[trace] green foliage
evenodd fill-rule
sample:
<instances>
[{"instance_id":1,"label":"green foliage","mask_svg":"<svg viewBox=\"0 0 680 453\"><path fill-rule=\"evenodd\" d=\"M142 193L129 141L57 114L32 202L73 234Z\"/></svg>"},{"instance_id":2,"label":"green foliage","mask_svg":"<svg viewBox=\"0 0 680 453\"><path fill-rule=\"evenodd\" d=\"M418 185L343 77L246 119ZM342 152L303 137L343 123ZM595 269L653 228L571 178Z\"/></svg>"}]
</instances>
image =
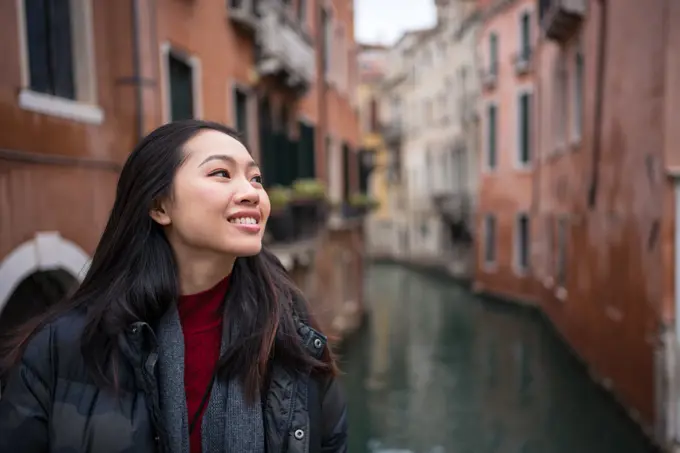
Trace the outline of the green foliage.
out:
<instances>
[{"instance_id":1,"label":"green foliage","mask_svg":"<svg viewBox=\"0 0 680 453\"><path fill-rule=\"evenodd\" d=\"M366 194L360 193L355 193L350 197L349 202L351 206L369 209L374 209L379 206L379 202L373 198Z\"/></svg>"},{"instance_id":2,"label":"green foliage","mask_svg":"<svg viewBox=\"0 0 680 453\"><path fill-rule=\"evenodd\" d=\"M274 186L267 191L270 201L272 208L273 209L286 207L290 203L292 198L291 193L291 189L281 186Z\"/></svg>"},{"instance_id":3,"label":"green foliage","mask_svg":"<svg viewBox=\"0 0 680 453\"><path fill-rule=\"evenodd\" d=\"M293 184L293 199L310 200L326 200L326 189L323 183L315 179L298 179Z\"/></svg>"}]
</instances>

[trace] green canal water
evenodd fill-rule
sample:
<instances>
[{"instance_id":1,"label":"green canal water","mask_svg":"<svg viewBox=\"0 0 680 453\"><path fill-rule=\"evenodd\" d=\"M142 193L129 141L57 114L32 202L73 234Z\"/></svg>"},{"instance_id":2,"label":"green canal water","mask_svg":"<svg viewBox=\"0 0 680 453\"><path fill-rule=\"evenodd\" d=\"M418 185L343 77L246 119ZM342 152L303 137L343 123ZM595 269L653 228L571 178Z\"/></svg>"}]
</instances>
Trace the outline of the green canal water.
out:
<instances>
[{"instance_id":1,"label":"green canal water","mask_svg":"<svg viewBox=\"0 0 680 453\"><path fill-rule=\"evenodd\" d=\"M538 314L531 311L483 299L454 284L394 265L373 265L368 268L366 280L366 300L370 313L366 326L346 342L340 352L346 390L349 402L350 453L645 453L653 451L637 428L607 396L595 386Z\"/></svg>"}]
</instances>

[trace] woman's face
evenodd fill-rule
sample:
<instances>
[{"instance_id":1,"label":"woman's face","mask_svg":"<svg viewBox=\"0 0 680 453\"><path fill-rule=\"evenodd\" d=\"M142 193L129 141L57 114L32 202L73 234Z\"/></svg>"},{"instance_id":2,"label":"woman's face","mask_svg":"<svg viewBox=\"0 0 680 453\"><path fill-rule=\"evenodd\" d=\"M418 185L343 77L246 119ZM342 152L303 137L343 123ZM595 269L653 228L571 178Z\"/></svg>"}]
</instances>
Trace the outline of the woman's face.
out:
<instances>
[{"instance_id":1,"label":"woman's face","mask_svg":"<svg viewBox=\"0 0 680 453\"><path fill-rule=\"evenodd\" d=\"M199 133L187 142L184 148L186 157L175 174L171 199L163 201L150 215L159 223L165 226L169 241L178 253L178 248L208 253L215 252L236 257L255 255L261 251L263 233L270 211L269 199L262 185L260 170L244 146L237 140L221 132L213 130L206 130Z\"/></svg>"}]
</instances>

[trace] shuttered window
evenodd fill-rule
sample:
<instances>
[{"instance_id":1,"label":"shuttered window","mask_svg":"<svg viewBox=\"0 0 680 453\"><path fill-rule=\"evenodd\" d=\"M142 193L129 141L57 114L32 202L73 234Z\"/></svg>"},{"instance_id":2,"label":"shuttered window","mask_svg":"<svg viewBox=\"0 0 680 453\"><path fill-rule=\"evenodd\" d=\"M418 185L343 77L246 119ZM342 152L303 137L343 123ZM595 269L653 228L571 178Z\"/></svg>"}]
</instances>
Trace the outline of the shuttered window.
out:
<instances>
[{"instance_id":1,"label":"shuttered window","mask_svg":"<svg viewBox=\"0 0 680 453\"><path fill-rule=\"evenodd\" d=\"M235 124L236 130L240 133L243 140L248 145L249 134L248 117L248 98L246 93L238 89L234 89L233 96L234 102Z\"/></svg>"},{"instance_id":2,"label":"shuttered window","mask_svg":"<svg viewBox=\"0 0 680 453\"><path fill-rule=\"evenodd\" d=\"M171 114L171 120L189 119L194 117L193 78L193 71L191 66L183 60L170 53L168 56L169 78Z\"/></svg>"},{"instance_id":3,"label":"shuttered window","mask_svg":"<svg viewBox=\"0 0 680 453\"><path fill-rule=\"evenodd\" d=\"M298 146L298 170L297 178L304 179L316 178L315 163L315 128L302 122L299 122L300 132L300 138Z\"/></svg>"},{"instance_id":4,"label":"shuttered window","mask_svg":"<svg viewBox=\"0 0 680 453\"><path fill-rule=\"evenodd\" d=\"M26 34L27 39L30 89L34 91L70 99L76 99L71 18L70 0L25 0Z\"/></svg>"},{"instance_id":5,"label":"shuttered window","mask_svg":"<svg viewBox=\"0 0 680 453\"><path fill-rule=\"evenodd\" d=\"M531 161L531 133L530 129L531 125L531 93L524 93L519 96L518 105L518 117L519 121L518 126L518 133L519 137L518 146L519 146L518 161L520 165L528 165Z\"/></svg>"},{"instance_id":6,"label":"shuttered window","mask_svg":"<svg viewBox=\"0 0 680 453\"><path fill-rule=\"evenodd\" d=\"M493 105L488 106L487 121L487 169L495 169L497 164L497 107Z\"/></svg>"},{"instance_id":7,"label":"shuttered window","mask_svg":"<svg viewBox=\"0 0 680 453\"><path fill-rule=\"evenodd\" d=\"M343 143L342 148L343 187L343 200L348 201L350 197L350 151L351 153L349 146L345 143Z\"/></svg>"}]
</instances>

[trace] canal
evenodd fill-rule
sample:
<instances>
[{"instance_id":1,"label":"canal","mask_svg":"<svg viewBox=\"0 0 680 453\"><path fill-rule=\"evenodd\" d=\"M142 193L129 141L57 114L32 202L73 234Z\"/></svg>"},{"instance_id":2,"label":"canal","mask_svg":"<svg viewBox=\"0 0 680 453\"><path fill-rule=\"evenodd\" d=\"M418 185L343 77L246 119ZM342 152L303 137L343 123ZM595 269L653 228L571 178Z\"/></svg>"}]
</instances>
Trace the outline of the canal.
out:
<instances>
[{"instance_id":1,"label":"canal","mask_svg":"<svg viewBox=\"0 0 680 453\"><path fill-rule=\"evenodd\" d=\"M350 453L641 453L652 452L639 430L605 394L595 386L537 313L533 311L483 299L454 284L436 277L431 277L394 265L372 265L366 270L366 300L371 312L366 327L349 339L339 352L349 401Z\"/></svg>"}]
</instances>

